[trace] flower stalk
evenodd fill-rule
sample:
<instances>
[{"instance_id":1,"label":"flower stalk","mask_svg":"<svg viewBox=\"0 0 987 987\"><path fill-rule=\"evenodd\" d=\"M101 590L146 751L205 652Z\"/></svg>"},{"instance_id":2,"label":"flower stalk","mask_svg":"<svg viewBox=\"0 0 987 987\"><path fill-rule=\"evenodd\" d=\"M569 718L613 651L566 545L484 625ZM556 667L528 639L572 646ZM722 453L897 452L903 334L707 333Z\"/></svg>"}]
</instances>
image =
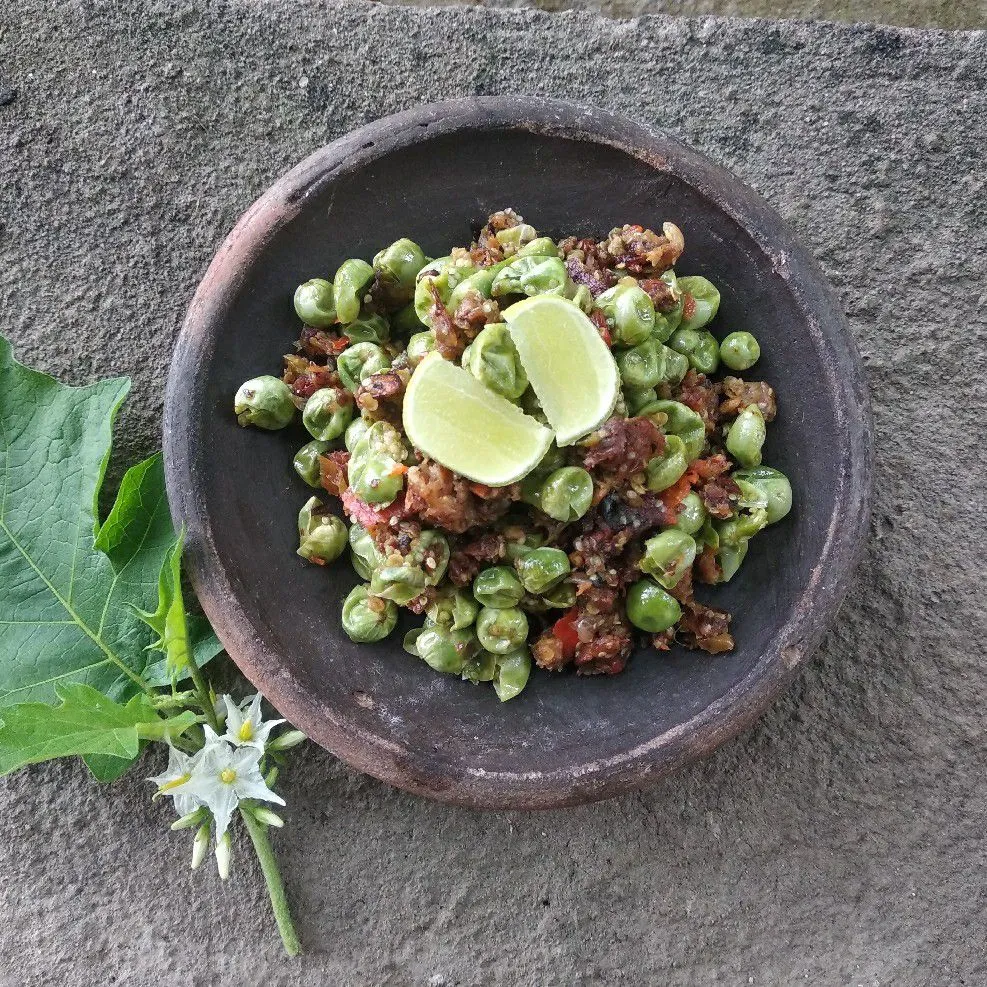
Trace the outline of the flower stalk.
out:
<instances>
[{"instance_id":1,"label":"flower stalk","mask_svg":"<svg viewBox=\"0 0 987 987\"><path fill-rule=\"evenodd\" d=\"M291 915L282 879L268 835L268 827L256 819L245 807L241 807L240 812L256 852L267 887L273 911L285 950L290 957L300 955L301 948Z\"/></svg>"}]
</instances>

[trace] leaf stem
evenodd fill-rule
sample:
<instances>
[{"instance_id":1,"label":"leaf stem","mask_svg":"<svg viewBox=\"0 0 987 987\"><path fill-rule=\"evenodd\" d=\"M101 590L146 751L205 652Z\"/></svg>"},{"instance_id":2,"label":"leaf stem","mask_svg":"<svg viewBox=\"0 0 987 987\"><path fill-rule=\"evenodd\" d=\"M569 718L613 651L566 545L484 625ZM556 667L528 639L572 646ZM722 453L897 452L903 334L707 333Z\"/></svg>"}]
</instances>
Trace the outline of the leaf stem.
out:
<instances>
[{"instance_id":1,"label":"leaf stem","mask_svg":"<svg viewBox=\"0 0 987 987\"><path fill-rule=\"evenodd\" d=\"M182 752L189 755L195 754L198 749L181 738L171 738L170 745Z\"/></svg>"},{"instance_id":2,"label":"leaf stem","mask_svg":"<svg viewBox=\"0 0 987 987\"><path fill-rule=\"evenodd\" d=\"M190 674L202 709L210 725L217 733L221 732L219 721L210 695L210 691L190 649L187 657Z\"/></svg>"},{"instance_id":3,"label":"leaf stem","mask_svg":"<svg viewBox=\"0 0 987 987\"><path fill-rule=\"evenodd\" d=\"M240 812L249 833L265 879L273 911L284 946L285 950L290 957L300 955L301 947L291 916L282 879L268 835L268 827L257 820L245 807L241 807Z\"/></svg>"},{"instance_id":4,"label":"leaf stem","mask_svg":"<svg viewBox=\"0 0 987 987\"><path fill-rule=\"evenodd\" d=\"M159 695L146 681L139 673L132 671L124 662L118 662L121 668L128 676L147 696L153 700Z\"/></svg>"}]
</instances>

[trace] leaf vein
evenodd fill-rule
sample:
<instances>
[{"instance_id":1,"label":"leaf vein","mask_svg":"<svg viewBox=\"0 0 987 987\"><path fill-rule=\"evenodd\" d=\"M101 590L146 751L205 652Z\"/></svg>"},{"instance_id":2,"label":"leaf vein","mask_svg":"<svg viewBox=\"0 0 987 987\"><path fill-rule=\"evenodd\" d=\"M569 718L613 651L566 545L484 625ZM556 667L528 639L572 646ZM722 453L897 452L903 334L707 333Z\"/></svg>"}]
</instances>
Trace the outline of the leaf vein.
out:
<instances>
[{"instance_id":1,"label":"leaf vein","mask_svg":"<svg viewBox=\"0 0 987 987\"><path fill-rule=\"evenodd\" d=\"M5 701L18 693L37 688L41 686L49 685L64 679L73 677L98 668L109 663L106 658L80 668L71 669L45 680L30 683L29 685L19 687L4 693L0 693L0 697ZM2 710L0 710L0 719L2 719Z\"/></svg>"},{"instance_id":2,"label":"leaf vein","mask_svg":"<svg viewBox=\"0 0 987 987\"><path fill-rule=\"evenodd\" d=\"M33 626L37 625L44 626L52 626L65 625L74 626L75 622L71 620L64 620L60 621L50 620L0 620L0 625L5 626Z\"/></svg>"},{"instance_id":3,"label":"leaf vein","mask_svg":"<svg viewBox=\"0 0 987 987\"><path fill-rule=\"evenodd\" d=\"M83 633L93 641L106 656L114 664L142 689L146 691L147 687L139 675L109 649L105 642L95 635L89 627L75 611L69 602L65 600L55 587L17 540L2 517L0 517L0 528L7 536L12 544L47 587L52 594L56 598Z\"/></svg>"},{"instance_id":4,"label":"leaf vein","mask_svg":"<svg viewBox=\"0 0 987 987\"><path fill-rule=\"evenodd\" d=\"M4 519L9 480L9 468L10 446L7 436L6 426L2 416L0 416L0 438L3 442L4 453L3 460L4 464L3 475L3 489L0 495L0 522Z\"/></svg>"}]
</instances>

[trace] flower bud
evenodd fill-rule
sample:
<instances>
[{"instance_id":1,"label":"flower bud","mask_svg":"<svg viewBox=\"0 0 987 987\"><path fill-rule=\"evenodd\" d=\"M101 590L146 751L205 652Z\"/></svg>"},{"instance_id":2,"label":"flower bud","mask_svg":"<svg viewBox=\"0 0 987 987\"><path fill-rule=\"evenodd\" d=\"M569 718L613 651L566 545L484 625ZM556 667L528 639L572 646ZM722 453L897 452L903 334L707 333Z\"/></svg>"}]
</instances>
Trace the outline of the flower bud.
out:
<instances>
[{"instance_id":1,"label":"flower bud","mask_svg":"<svg viewBox=\"0 0 987 987\"><path fill-rule=\"evenodd\" d=\"M281 817L271 810L263 806L256 806L251 808L251 813L257 821L265 825L280 828L284 826L284 821Z\"/></svg>"},{"instance_id":2,"label":"flower bud","mask_svg":"<svg viewBox=\"0 0 987 987\"><path fill-rule=\"evenodd\" d=\"M307 736L301 730L293 729L285 732L275 738L275 740L268 745L269 749L280 750L286 750L296 746L306 740Z\"/></svg>"},{"instance_id":3,"label":"flower bud","mask_svg":"<svg viewBox=\"0 0 987 987\"><path fill-rule=\"evenodd\" d=\"M217 868L219 875L222 880L226 880L230 874L231 851L231 846L232 842L230 833L227 831L216 844L215 853Z\"/></svg>"},{"instance_id":4,"label":"flower bud","mask_svg":"<svg viewBox=\"0 0 987 987\"><path fill-rule=\"evenodd\" d=\"M181 817L170 825L171 831L177 831L191 828L200 824L207 818L207 810L201 806L192 812Z\"/></svg>"},{"instance_id":5,"label":"flower bud","mask_svg":"<svg viewBox=\"0 0 987 987\"><path fill-rule=\"evenodd\" d=\"M204 823L197 831L193 843L191 869L194 870L198 868L204 860L208 846L210 837L211 827L210 823Z\"/></svg>"}]
</instances>

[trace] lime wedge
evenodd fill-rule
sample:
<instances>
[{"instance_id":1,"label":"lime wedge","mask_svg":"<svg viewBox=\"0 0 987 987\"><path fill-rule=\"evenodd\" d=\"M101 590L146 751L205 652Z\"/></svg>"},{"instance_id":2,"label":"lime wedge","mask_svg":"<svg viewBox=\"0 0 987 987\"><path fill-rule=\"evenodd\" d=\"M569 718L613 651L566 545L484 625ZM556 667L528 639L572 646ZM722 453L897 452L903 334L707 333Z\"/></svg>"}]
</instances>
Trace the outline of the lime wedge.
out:
<instances>
[{"instance_id":1,"label":"lime wedge","mask_svg":"<svg viewBox=\"0 0 987 987\"><path fill-rule=\"evenodd\" d=\"M450 469L472 480L493 487L503 486L516 482L532 470L544 456L553 438L552 432L504 398L486 387L467 371L434 353L425 357L412 374L403 403L403 422L405 433L418 450Z\"/></svg>"},{"instance_id":2,"label":"lime wedge","mask_svg":"<svg viewBox=\"0 0 987 987\"><path fill-rule=\"evenodd\" d=\"M592 322L575 304L556 296L540 295L517 302L502 313L530 383L549 422L555 431L558 447L570 445L600 425L613 411L619 391L619 374L611 353Z\"/></svg>"}]
</instances>

